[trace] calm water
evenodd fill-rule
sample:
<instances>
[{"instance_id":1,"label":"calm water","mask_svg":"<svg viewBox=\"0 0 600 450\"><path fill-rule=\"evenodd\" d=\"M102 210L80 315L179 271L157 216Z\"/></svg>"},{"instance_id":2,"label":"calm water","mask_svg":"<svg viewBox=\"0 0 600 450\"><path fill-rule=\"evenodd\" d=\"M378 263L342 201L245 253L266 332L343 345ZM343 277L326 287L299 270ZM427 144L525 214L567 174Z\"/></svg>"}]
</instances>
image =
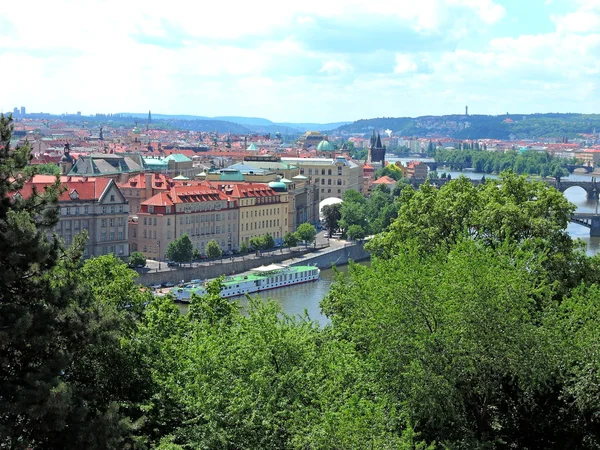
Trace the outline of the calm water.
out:
<instances>
[{"instance_id":1,"label":"calm water","mask_svg":"<svg viewBox=\"0 0 600 450\"><path fill-rule=\"evenodd\" d=\"M322 324L328 323L328 319L320 312L319 303L326 295L333 281L334 275L332 269L321 270L321 276L318 281L272 290L257 295L265 299L270 298L277 301L286 313L293 315L302 314L306 310L310 318L318 321ZM582 239L587 245L587 253L592 256L600 251L600 237L589 237L589 230L585 227L571 223L567 230L572 237ZM565 193L566 198L576 205L579 212L596 212L599 202L587 200L585 191L580 188L570 188ZM456 178L462 175L475 179L480 179L484 174L465 171L465 172L452 171L441 169L439 173L447 173ZM591 175L577 174L571 174L568 179L589 179ZM238 299L243 307L247 303L245 298ZM340 271L346 271L348 267L340 267ZM495 176L485 174L486 178L492 178Z\"/></svg>"}]
</instances>

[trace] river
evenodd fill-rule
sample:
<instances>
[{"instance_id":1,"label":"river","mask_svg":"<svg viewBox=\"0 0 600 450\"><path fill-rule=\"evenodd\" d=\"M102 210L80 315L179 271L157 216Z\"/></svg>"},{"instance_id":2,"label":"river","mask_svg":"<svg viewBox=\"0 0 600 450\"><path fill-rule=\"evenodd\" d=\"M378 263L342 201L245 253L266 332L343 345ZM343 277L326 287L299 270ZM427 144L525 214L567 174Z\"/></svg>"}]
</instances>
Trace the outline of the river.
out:
<instances>
[{"instance_id":1,"label":"river","mask_svg":"<svg viewBox=\"0 0 600 450\"><path fill-rule=\"evenodd\" d=\"M278 302L286 313L292 315L304 314L305 309L310 318L324 325L328 323L327 317L321 314L319 304L329 290L334 278L334 273L331 269L321 270L321 275L318 281L273 290L257 294L264 299L270 298ZM599 202L587 199L586 193L582 188L575 187L567 190L564 194L568 200L576 205L578 212L596 212ZM568 233L574 238L582 239L587 245L587 253L592 256L600 251L600 237L590 237L588 228L572 223L567 228ZM450 174L453 179L463 175L473 179L481 179L484 175L488 178L494 178L494 175L478 173L467 171L462 172L440 169L437 172ZM585 174L571 174L568 179L588 179L592 176ZM247 302L245 298L239 298L239 302L244 307ZM340 267L340 271L346 271L348 267ZM399 159L404 162L409 160Z\"/></svg>"}]
</instances>

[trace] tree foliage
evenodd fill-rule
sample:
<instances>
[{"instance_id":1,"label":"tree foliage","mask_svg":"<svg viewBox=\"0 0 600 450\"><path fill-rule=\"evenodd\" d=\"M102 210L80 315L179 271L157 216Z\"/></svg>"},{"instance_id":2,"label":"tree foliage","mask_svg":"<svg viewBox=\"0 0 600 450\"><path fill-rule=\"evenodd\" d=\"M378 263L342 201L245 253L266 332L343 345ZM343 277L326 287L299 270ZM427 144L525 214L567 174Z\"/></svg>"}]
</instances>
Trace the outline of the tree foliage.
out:
<instances>
[{"instance_id":1,"label":"tree foliage","mask_svg":"<svg viewBox=\"0 0 600 450\"><path fill-rule=\"evenodd\" d=\"M58 182L41 191L25 196L17 194L37 169L29 166L30 148L26 145L19 148L10 149L11 119L0 115L0 264L3 269L0 274L0 416L0 447L12 448L48 449L71 448L103 449L123 446L133 420L140 415L136 403L142 399L140 391L146 383L133 386L143 371L143 365L136 365L133 353L123 347L134 328L135 317L123 307L123 302L138 300L131 297L120 298L116 286L128 282L131 289L133 277L123 263L118 262L119 272L108 289L97 270L90 278L90 262L82 267L81 259L85 236L78 236L71 248L65 248L51 232L58 220L58 194L61 188Z\"/></svg>"},{"instance_id":2,"label":"tree foliage","mask_svg":"<svg viewBox=\"0 0 600 450\"><path fill-rule=\"evenodd\" d=\"M328 231L330 238L339 228L339 221L341 218L341 206L340 202L335 204L327 205L323 206L321 212L324 218L325 226Z\"/></svg>"},{"instance_id":3,"label":"tree foliage","mask_svg":"<svg viewBox=\"0 0 600 450\"><path fill-rule=\"evenodd\" d=\"M130 265L134 267L136 267L140 266L145 267L146 265L146 259L142 252L132 252L129 257L128 260Z\"/></svg>"},{"instance_id":4,"label":"tree foliage","mask_svg":"<svg viewBox=\"0 0 600 450\"><path fill-rule=\"evenodd\" d=\"M543 177L559 177L568 175L567 166L578 161L555 157L547 153L528 150L520 152L514 150L506 152L495 152L480 150L448 150L440 148L436 152L435 157L436 161L447 163L451 169L461 169L465 167L472 167L476 172L491 173L499 173L505 170L511 170L518 174L539 175Z\"/></svg>"},{"instance_id":5,"label":"tree foliage","mask_svg":"<svg viewBox=\"0 0 600 450\"><path fill-rule=\"evenodd\" d=\"M187 234L183 234L183 235L170 242L165 253L166 258L173 261L180 263L191 262L192 259L194 246Z\"/></svg>"},{"instance_id":6,"label":"tree foliage","mask_svg":"<svg viewBox=\"0 0 600 450\"><path fill-rule=\"evenodd\" d=\"M208 258L217 258L221 256L222 255L222 251L219 245L215 240L212 240L207 243L206 250L206 254Z\"/></svg>"},{"instance_id":7,"label":"tree foliage","mask_svg":"<svg viewBox=\"0 0 600 450\"><path fill-rule=\"evenodd\" d=\"M286 247L295 247L298 243L298 238L296 234L288 232L284 235L283 242Z\"/></svg>"},{"instance_id":8,"label":"tree foliage","mask_svg":"<svg viewBox=\"0 0 600 450\"><path fill-rule=\"evenodd\" d=\"M296 233L298 240L304 241L307 244L312 243L315 239L317 232L316 228L312 225L308 223L303 223L298 226Z\"/></svg>"}]
</instances>

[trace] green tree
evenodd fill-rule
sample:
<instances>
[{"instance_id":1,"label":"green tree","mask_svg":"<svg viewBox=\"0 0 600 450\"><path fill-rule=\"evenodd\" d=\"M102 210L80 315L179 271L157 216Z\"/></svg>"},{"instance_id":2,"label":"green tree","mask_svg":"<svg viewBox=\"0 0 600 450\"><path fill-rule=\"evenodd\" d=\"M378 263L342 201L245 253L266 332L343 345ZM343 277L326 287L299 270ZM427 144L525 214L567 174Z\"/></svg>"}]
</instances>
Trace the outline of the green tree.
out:
<instances>
[{"instance_id":1,"label":"green tree","mask_svg":"<svg viewBox=\"0 0 600 450\"><path fill-rule=\"evenodd\" d=\"M65 249L57 239L49 234L58 221L58 195L61 188L58 182L41 191L34 191L24 195L18 194L37 169L29 166L30 150L28 145L16 148L10 148L12 129L11 118L0 115L0 255L0 360L0 446L8 448L53 449L64 448L108 448L121 446L128 427L117 400L118 394L110 385L95 386L95 371L108 370L105 360L97 360L89 349L103 343L108 354L112 353L120 338L119 321L106 320L103 305L97 302L80 272L85 237L78 237L71 248Z\"/></svg>"},{"instance_id":2,"label":"green tree","mask_svg":"<svg viewBox=\"0 0 600 450\"><path fill-rule=\"evenodd\" d=\"M249 250L248 247L248 246L245 241L242 241L239 247L239 253L243 254L247 254Z\"/></svg>"},{"instance_id":3,"label":"green tree","mask_svg":"<svg viewBox=\"0 0 600 450\"><path fill-rule=\"evenodd\" d=\"M268 250L273 249L275 246L275 242L273 236L268 233L263 236L263 249Z\"/></svg>"},{"instance_id":4,"label":"green tree","mask_svg":"<svg viewBox=\"0 0 600 450\"><path fill-rule=\"evenodd\" d=\"M296 234L294 233L287 232L284 236L283 241L285 246L288 247L295 247L298 243L298 238Z\"/></svg>"},{"instance_id":5,"label":"green tree","mask_svg":"<svg viewBox=\"0 0 600 450\"><path fill-rule=\"evenodd\" d=\"M312 225L308 223L304 223L299 225L296 231L296 234L299 240L304 241L306 245L307 245L313 242L316 236L317 232L316 228Z\"/></svg>"},{"instance_id":6,"label":"green tree","mask_svg":"<svg viewBox=\"0 0 600 450\"><path fill-rule=\"evenodd\" d=\"M206 250L206 254L208 258L217 258L221 256L222 255L222 251L220 247L216 241L212 240L207 243Z\"/></svg>"},{"instance_id":7,"label":"green tree","mask_svg":"<svg viewBox=\"0 0 600 450\"><path fill-rule=\"evenodd\" d=\"M348 228L347 233L347 235L350 240L358 240L363 239L366 235L365 230L359 225L352 225Z\"/></svg>"},{"instance_id":8,"label":"green tree","mask_svg":"<svg viewBox=\"0 0 600 450\"><path fill-rule=\"evenodd\" d=\"M194 246L192 253L192 260L196 260L197 261L202 259L202 254L199 248L195 247Z\"/></svg>"},{"instance_id":9,"label":"green tree","mask_svg":"<svg viewBox=\"0 0 600 450\"><path fill-rule=\"evenodd\" d=\"M262 237L263 236L254 236L249 239L249 243L251 248L256 251L259 251L263 249L264 241Z\"/></svg>"},{"instance_id":10,"label":"green tree","mask_svg":"<svg viewBox=\"0 0 600 450\"><path fill-rule=\"evenodd\" d=\"M192 258L193 252L194 247L188 235L184 233L183 235L169 243L165 254L166 258L173 261L181 263L191 262Z\"/></svg>"},{"instance_id":11,"label":"green tree","mask_svg":"<svg viewBox=\"0 0 600 450\"><path fill-rule=\"evenodd\" d=\"M60 169L58 165L56 164L38 164L37 166L36 164L36 169L37 173L41 174L54 175L60 175Z\"/></svg>"},{"instance_id":12,"label":"green tree","mask_svg":"<svg viewBox=\"0 0 600 450\"><path fill-rule=\"evenodd\" d=\"M129 257L129 263L132 267L136 267L140 266L145 267L146 265L146 259L142 252L132 252Z\"/></svg>"},{"instance_id":13,"label":"green tree","mask_svg":"<svg viewBox=\"0 0 600 450\"><path fill-rule=\"evenodd\" d=\"M341 218L341 203L336 203L338 204L324 205L321 211L323 215L325 223L325 226L328 231L330 238L337 231L339 227L338 223Z\"/></svg>"}]
</instances>

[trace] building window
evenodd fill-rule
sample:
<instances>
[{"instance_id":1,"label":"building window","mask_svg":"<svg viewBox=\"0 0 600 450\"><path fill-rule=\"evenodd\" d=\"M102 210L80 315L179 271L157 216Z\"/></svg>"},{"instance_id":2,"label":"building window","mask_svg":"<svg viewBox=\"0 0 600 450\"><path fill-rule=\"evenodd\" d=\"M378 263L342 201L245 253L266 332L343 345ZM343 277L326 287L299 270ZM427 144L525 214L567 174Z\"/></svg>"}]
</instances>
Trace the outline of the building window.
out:
<instances>
[{"instance_id":1,"label":"building window","mask_svg":"<svg viewBox=\"0 0 600 450\"><path fill-rule=\"evenodd\" d=\"M337 180L337 185L341 186L342 184L342 180L340 179Z\"/></svg>"},{"instance_id":2,"label":"building window","mask_svg":"<svg viewBox=\"0 0 600 450\"><path fill-rule=\"evenodd\" d=\"M135 228L133 228L132 231L132 235L134 238L137 237L137 232Z\"/></svg>"},{"instance_id":3,"label":"building window","mask_svg":"<svg viewBox=\"0 0 600 450\"><path fill-rule=\"evenodd\" d=\"M104 230L102 233L101 231L101 241L106 241L107 234Z\"/></svg>"},{"instance_id":4,"label":"building window","mask_svg":"<svg viewBox=\"0 0 600 450\"><path fill-rule=\"evenodd\" d=\"M110 201L113 202L115 201L115 196L113 195L110 196Z\"/></svg>"},{"instance_id":5,"label":"building window","mask_svg":"<svg viewBox=\"0 0 600 450\"><path fill-rule=\"evenodd\" d=\"M330 169L328 169L328 175L332 175L332 170Z\"/></svg>"},{"instance_id":6,"label":"building window","mask_svg":"<svg viewBox=\"0 0 600 450\"><path fill-rule=\"evenodd\" d=\"M300 168L299 173L303 175L304 173L304 168Z\"/></svg>"},{"instance_id":7,"label":"building window","mask_svg":"<svg viewBox=\"0 0 600 450\"><path fill-rule=\"evenodd\" d=\"M156 226L157 226L157 218L154 218L153 221L153 225Z\"/></svg>"},{"instance_id":8,"label":"building window","mask_svg":"<svg viewBox=\"0 0 600 450\"><path fill-rule=\"evenodd\" d=\"M114 214L115 212L115 207L113 204L110 208L111 214Z\"/></svg>"},{"instance_id":9,"label":"building window","mask_svg":"<svg viewBox=\"0 0 600 450\"><path fill-rule=\"evenodd\" d=\"M75 215L79 215L79 207L75 207Z\"/></svg>"},{"instance_id":10,"label":"building window","mask_svg":"<svg viewBox=\"0 0 600 450\"><path fill-rule=\"evenodd\" d=\"M312 175L312 169L309 168L308 170L308 174L311 175Z\"/></svg>"},{"instance_id":11,"label":"building window","mask_svg":"<svg viewBox=\"0 0 600 450\"><path fill-rule=\"evenodd\" d=\"M147 252L147 247L148 246L144 245L143 250L143 252Z\"/></svg>"},{"instance_id":12,"label":"building window","mask_svg":"<svg viewBox=\"0 0 600 450\"><path fill-rule=\"evenodd\" d=\"M326 184L331 185L332 184L332 180L330 179L328 179L328 183Z\"/></svg>"},{"instance_id":13,"label":"building window","mask_svg":"<svg viewBox=\"0 0 600 450\"><path fill-rule=\"evenodd\" d=\"M148 211L149 213L153 213L154 211L154 207L153 205L149 205L148 207Z\"/></svg>"},{"instance_id":14,"label":"building window","mask_svg":"<svg viewBox=\"0 0 600 450\"><path fill-rule=\"evenodd\" d=\"M324 179L326 178L322 178L321 180L321 184L324 185L326 180Z\"/></svg>"},{"instance_id":15,"label":"building window","mask_svg":"<svg viewBox=\"0 0 600 450\"><path fill-rule=\"evenodd\" d=\"M115 240L115 234L114 232L110 232L110 239L111 241Z\"/></svg>"},{"instance_id":16,"label":"building window","mask_svg":"<svg viewBox=\"0 0 600 450\"><path fill-rule=\"evenodd\" d=\"M106 228L107 224L107 219L103 219L105 218L101 219L101 226L102 228Z\"/></svg>"},{"instance_id":17,"label":"building window","mask_svg":"<svg viewBox=\"0 0 600 450\"><path fill-rule=\"evenodd\" d=\"M84 206L84 215L88 215L88 206Z\"/></svg>"},{"instance_id":18,"label":"building window","mask_svg":"<svg viewBox=\"0 0 600 450\"><path fill-rule=\"evenodd\" d=\"M340 165L338 168L338 176L341 176L342 174L342 168Z\"/></svg>"},{"instance_id":19,"label":"building window","mask_svg":"<svg viewBox=\"0 0 600 450\"><path fill-rule=\"evenodd\" d=\"M170 218L167 218L167 226L170 226L171 225L171 221Z\"/></svg>"},{"instance_id":20,"label":"building window","mask_svg":"<svg viewBox=\"0 0 600 450\"><path fill-rule=\"evenodd\" d=\"M114 218L111 218L109 219L110 227L114 227L115 225Z\"/></svg>"},{"instance_id":21,"label":"building window","mask_svg":"<svg viewBox=\"0 0 600 450\"><path fill-rule=\"evenodd\" d=\"M102 207L102 212L103 214L107 214L108 210L109 209L105 206Z\"/></svg>"},{"instance_id":22,"label":"building window","mask_svg":"<svg viewBox=\"0 0 600 450\"><path fill-rule=\"evenodd\" d=\"M143 237L146 238L147 236L147 230L144 229L143 232Z\"/></svg>"},{"instance_id":23,"label":"building window","mask_svg":"<svg viewBox=\"0 0 600 450\"><path fill-rule=\"evenodd\" d=\"M118 233L118 240L123 240L123 233L124 232L120 231Z\"/></svg>"}]
</instances>

